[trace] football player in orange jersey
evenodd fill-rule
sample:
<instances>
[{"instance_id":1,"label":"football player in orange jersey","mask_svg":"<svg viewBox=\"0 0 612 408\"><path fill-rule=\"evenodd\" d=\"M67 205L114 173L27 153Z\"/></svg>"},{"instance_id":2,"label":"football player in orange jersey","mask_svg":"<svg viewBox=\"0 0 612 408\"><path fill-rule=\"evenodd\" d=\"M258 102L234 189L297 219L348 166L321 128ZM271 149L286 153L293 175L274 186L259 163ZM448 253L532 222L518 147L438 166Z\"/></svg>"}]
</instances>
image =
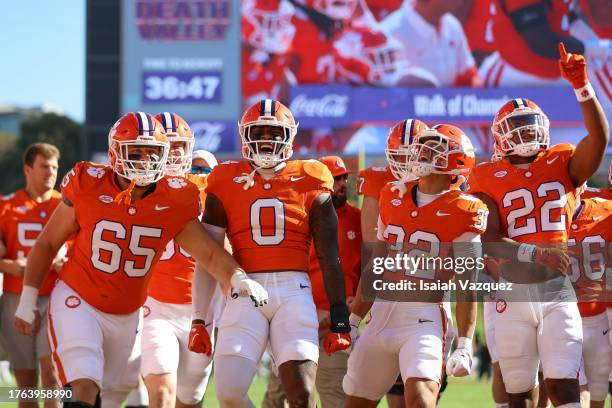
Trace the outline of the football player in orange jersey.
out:
<instances>
[{"instance_id":1,"label":"football player in orange jersey","mask_svg":"<svg viewBox=\"0 0 612 408\"><path fill-rule=\"evenodd\" d=\"M609 125L587 77L584 57L566 52L563 44L559 44L561 74L573 87L581 106L588 135L575 147L565 144L549 147L549 123L546 116L536 104L524 99L514 99L505 104L497 113L491 129L504 159L494 162L484 163L473 169L469 182L472 192L486 203L490 211L485 242L491 243L485 247L487 254L508 261L502 265L502 280L514 282L513 290L497 300L495 335L501 368L511 407L524 407L526 398L536 398L531 392L535 387L539 360L541 360L547 389L555 406L579 407L579 389L576 377L580 366L582 335L577 304L563 300L572 295L573 290L562 275L566 275L569 259L563 245L568 239L568 233L575 204L575 189L593 174L601 163L608 142ZM545 281L560 288L555 298L552 293L542 293L541 302L528 302L533 285L525 284Z\"/></svg>"},{"instance_id":2,"label":"football player in orange jersey","mask_svg":"<svg viewBox=\"0 0 612 408\"><path fill-rule=\"evenodd\" d=\"M371 317L349 357L348 370L343 383L346 396L345 407L375 407L400 373L404 382L404 400L407 407L435 407L441 381L448 316L442 304L444 290L422 292L418 289L423 283L432 284L447 283L453 278L454 270L434 265L409 269L398 267L381 271L365 270L360 284L364 291L358 292L350 320L355 327L371 308ZM443 124L421 131L411 146L402 148L410 151L410 158L401 171L403 177L395 184L404 186L399 190L392 185L385 186L380 195L380 209L378 239L391 247L390 255L399 251L413 257L420 255L438 259L480 258L479 242L486 225L487 208L481 201L452 187L466 176L475 163L474 149L469 139L459 128ZM469 374L471 367L471 340L476 322L476 304L471 298L457 303L458 346L446 363L447 375L463 376ZM416 285L402 297L383 289L385 283L408 284ZM363 294L378 291L378 298L373 302L364 300ZM376 249L374 260L388 260L386 246L380 255ZM413 176L419 177L418 181L404 181ZM472 267L463 271L473 277ZM373 272L383 276L373 278ZM398 271L406 273L398 276Z\"/></svg>"},{"instance_id":3,"label":"football player in orange jersey","mask_svg":"<svg viewBox=\"0 0 612 408\"><path fill-rule=\"evenodd\" d=\"M26 180L25 188L3 198L0 202L0 242L7 250L0 260L0 271L4 273L0 331L18 387L36 387L38 382L37 368L40 361L41 384L45 388L57 388L59 384L51 359L51 353L46 337L47 318L44 314L47 308L49 294L57 277L55 266L59 266L62 260L56 259L41 290L37 306L44 316L37 316L37 324L41 328L32 336L25 336L16 331L12 324L12 317L17 307L23 284L23 273L25 269L27 257L40 232L61 200L61 196L55 189L60 153L55 146L45 143L36 143L29 146L23 154L23 168ZM57 401L48 400L44 406L58 406ZM20 402L19 407L35 406L36 404Z\"/></svg>"},{"instance_id":4,"label":"football player in orange jersey","mask_svg":"<svg viewBox=\"0 0 612 408\"><path fill-rule=\"evenodd\" d=\"M584 368L590 394L590 408L603 408L605 399L608 392L608 379L612 366L612 349L608 337L609 328L607 319L605 297L606 267L610 265L610 242L612 242L612 202L598 197L589 199L582 199L574 214L569 232L569 239L568 244L571 255L570 271L568 275L573 284L577 294L579 311L582 319L583 337L583 354Z\"/></svg>"},{"instance_id":5,"label":"football player in orange jersey","mask_svg":"<svg viewBox=\"0 0 612 408\"><path fill-rule=\"evenodd\" d=\"M110 166L81 161L67 174L61 184L63 197L31 251L26 268L24 287L13 323L21 333L31 334L39 289L58 250L70 235L76 235L69 259L63 267L49 300L49 340L53 360L63 384L72 386L74 400L63 405L69 407L92 407L101 392L103 406L118 407L129 391L136 386L139 370L141 307L146 299L150 271L161 255L168 241L173 238L223 284L236 286L254 301L256 306L264 305L268 294L258 283L249 278L233 259L211 238L198 221L200 210L198 189L195 185L180 177L164 177L169 147L162 125L150 115L142 112L131 112L118 119L108 134Z\"/></svg>"},{"instance_id":6,"label":"football player in orange jersey","mask_svg":"<svg viewBox=\"0 0 612 408\"><path fill-rule=\"evenodd\" d=\"M428 127L425 123L416 119L408 119L395 123L389 130L385 151L388 167L371 167L359 172L357 178L357 193L364 196L361 211L361 224L363 240L370 243L377 242L377 222L379 214L379 208L378 204L380 192L388 183L401 178L400 169L406 165L409 153L407 148L418 133ZM398 381L391 389L387 397L388 404L393 407L403 407L403 384L399 376ZM371 245L367 245L363 248L368 251ZM365 257L370 257L367 252Z\"/></svg>"},{"instance_id":7,"label":"football player in orange jersey","mask_svg":"<svg viewBox=\"0 0 612 408\"><path fill-rule=\"evenodd\" d=\"M145 315L142 339L142 357L141 370L149 395L149 407L155 408L175 405L180 408L199 406L204 395L212 367L209 348L207 355L192 353L188 348L192 309L192 283L196 266L195 260L173 240L170 240L153 271L148 290L148 297L144 307ZM197 186L200 192L200 202L205 201L206 174L191 174L194 136L187 122L176 113L164 112L154 117L162 124L170 145L170 150L165 175L171 177L183 176ZM196 296L203 296L207 307L217 284L211 274L199 274L198 289L193 291ZM210 346L213 326L201 333ZM212 163L203 163L209 170L217 163L212 155Z\"/></svg>"},{"instance_id":8,"label":"football player in orange jersey","mask_svg":"<svg viewBox=\"0 0 612 408\"><path fill-rule=\"evenodd\" d=\"M208 177L204 222L221 239L227 233L232 246L234 256L254 280L261 282L270 294L270 303L262 309L250 310L233 289L220 322L214 358L216 394L222 407L237 407L252 406L247 394L258 363L269 342L290 407L314 407L314 379L319 352L318 321L307 274L310 244L313 240L321 267L330 308L331 331L324 340L324 348L328 354L350 347L348 311L345 301L344 279L338 253L338 222L331 198L333 179L326 165L314 160L290 160L293 141L298 129L292 113L278 101L265 99L245 110L239 125L244 161L221 163Z\"/></svg>"}]
</instances>

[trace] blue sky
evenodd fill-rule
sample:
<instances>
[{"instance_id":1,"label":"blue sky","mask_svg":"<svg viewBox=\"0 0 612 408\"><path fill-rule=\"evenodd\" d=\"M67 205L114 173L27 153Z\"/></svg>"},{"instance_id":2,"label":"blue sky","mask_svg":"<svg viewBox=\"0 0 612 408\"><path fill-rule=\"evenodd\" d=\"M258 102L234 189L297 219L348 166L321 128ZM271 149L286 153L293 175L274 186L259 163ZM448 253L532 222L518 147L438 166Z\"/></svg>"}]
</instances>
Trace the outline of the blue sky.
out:
<instances>
[{"instance_id":1,"label":"blue sky","mask_svg":"<svg viewBox=\"0 0 612 408\"><path fill-rule=\"evenodd\" d=\"M0 26L0 47L2 51L2 57L0 61L0 104L13 104L24 107L48 105L62 109L68 116L80 121L84 119L85 73L85 0L59 0L55 1L43 0L18 0L6 2L3 8L3 20Z\"/></svg>"}]
</instances>

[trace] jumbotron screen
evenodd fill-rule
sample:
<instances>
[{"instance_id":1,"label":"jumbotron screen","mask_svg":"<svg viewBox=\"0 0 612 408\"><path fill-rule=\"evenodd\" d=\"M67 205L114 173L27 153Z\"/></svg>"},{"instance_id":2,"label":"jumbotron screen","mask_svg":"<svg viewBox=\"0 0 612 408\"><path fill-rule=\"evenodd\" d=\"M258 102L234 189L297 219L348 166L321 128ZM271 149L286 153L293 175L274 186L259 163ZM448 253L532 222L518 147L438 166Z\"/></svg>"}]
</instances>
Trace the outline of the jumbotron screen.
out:
<instances>
[{"instance_id":1,"label":"jumbotron screen","mask_svg":"<svg viewBox=\"0 0 612 408\"><path fill-rule=\"evenodd\" d=\"M240 152L236 124L244 108L261 98L275 98L286 104L300 123L295 149L298 154L319 155L330 151L350 155L361 152L374 155L382 154L389 126L402 119L417 118L430 125L448 122L460 126L470 137L480 155L490 155L493 145L490 128L496 110L510 98L528 98L537 103L550 118L552 143L576 143L583 135L581 110L570 87L559 74L556 45L561 38L571 52L581 52L587 59L590 79L609 118L612 111L612 21L599 11L601 0L533 1L503 0L257 0L139 0L122 2L122 111L177 112L188 120L196 134L197 147L228 155Z\"/></svg>"}]
</instances>

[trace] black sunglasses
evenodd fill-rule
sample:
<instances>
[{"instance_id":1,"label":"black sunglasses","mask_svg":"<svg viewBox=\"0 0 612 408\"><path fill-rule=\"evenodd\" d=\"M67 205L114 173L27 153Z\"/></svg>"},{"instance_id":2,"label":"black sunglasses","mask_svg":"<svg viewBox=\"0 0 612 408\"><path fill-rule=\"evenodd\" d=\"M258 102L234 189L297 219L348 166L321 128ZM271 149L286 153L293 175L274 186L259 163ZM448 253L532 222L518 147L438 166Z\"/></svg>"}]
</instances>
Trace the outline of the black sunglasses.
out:
<instances>
[{"instance_id":1,"label":"black sunglasses","mask_svg":"<svg viewBox=\"0 0 612 408\"><path fill-rule=\"evenodd\" d=\"M213 168L202 166L192 166L190 172L192 174L207 174L211 173L212 169Z\"/></svg>"}]
</instances>

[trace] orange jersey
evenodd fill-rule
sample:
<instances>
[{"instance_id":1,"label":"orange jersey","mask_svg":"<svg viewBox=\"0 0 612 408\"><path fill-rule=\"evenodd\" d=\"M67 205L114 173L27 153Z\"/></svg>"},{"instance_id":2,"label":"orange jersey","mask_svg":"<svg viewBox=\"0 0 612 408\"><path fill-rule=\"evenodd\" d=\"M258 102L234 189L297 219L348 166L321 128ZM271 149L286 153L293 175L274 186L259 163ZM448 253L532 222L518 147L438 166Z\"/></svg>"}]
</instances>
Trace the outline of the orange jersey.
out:
<instances>
[{"instance_id":1,"label":"orange jersey","mask_svg":"<svg viewBox=\"0 0 612 408\"><path fill-rule=\"evenodd\" d=\"M362 241L360 219L360 210L356 207L347 202L343 207L336 209L338 220L338 233L339 253L340 261L344 275L345 287L345 292L347 297L355 295L359 281L361 272L361 245ZM330 307L324 285L324 282L322 273L313 243L310 253L310 266L308 272L312 287L313 298L317 309L328 310Z\"/></svg>"},{"instance_id":2,"label":"orange jersey","mask_svg":"<svg viewBox=\"0 0 612 408\"><path fill-rule=\"evenodd\" d=\"M542 23L548 24L553 32L569 36L569 7L571 2L564 0L552 0L548 1L538 0L495 0L496 11L493 17L493 33L495 48L506 62L518 70L540 77L553 80L560 77L557 58L552 59L546 58L534 53L514 25L510 17L513 13L524 25L530 26L539 20L534 17L534 8L542 7L547 21Z\"/></svg>"},{"instance_id":3,"label":"orange jersey","mask_svg":"<svg viewBox=\"0 0 612 408\"><path fill-rule=\"evenodd\" d=\"M506 158L496 162L486 162L476 166L471 172L468 182L471 193L484 193L496 202L498 208L502 234L519 242L539 243L566 242L568 238L568 232L576 203L575 188L569 174L569 163L574 151L573 145L559 144L539 153L538 157L524 169L514 166Z\"/></svg>"},{"instance_id":4,"label":"orange jersey","mask_svg":"<svg viewBox=\"0 0 612 408\"><path fill-rule=\"evenodd\" d=\"M161 302L175 304L190 304L192 300L191 295L191 285L195 268L195 259L192 257L172 239L167 244L165 249L158 262L155 266L148 287L148 295ZM207 185L206 180L207 176L187 174L185 178L195 184L198 188L200 192L200 201L203 205L206 196L205 191Z\"/></svg>"},{"instance_id":5,"label":"orange jersey","mask_svg":"<svg viewBox=\"0 0 612 408\"><path fill-rule=\"evenodd\" d=\"M0 204L0 228L2 239L7 250L5 258L13 260L26 258L47 221L61 200L61 194L53 190L52 197L47 201L39 203L29 197L25 190L19 190L12 194L4 197ZM21 294L24 278L4 274L3 285L3 291L7 293ZM57 278L57 273L51 268L38 293L43 296L49 295Z\"/></svg>"},{"instance_id":6,"label":"orange jersey","mask_svg":"<svg viewBox=\"0 0 612 408\"><path fill-rule=\"evenodd\" d=\"M90 304L102 312L114 314L125 314L133 312L143 305L147 296L147 285L152 275L150 271L162 254L167 242L185 227L187 222L198 217L200 210L198 187L181 177L165 178L159 181L152 192L131 205L117 204L112 200L122 191L116 183L115 174L110 166L81 161L67 174L62 183L62 192L65 198L72 202L79 227L69 259L60 272L60 279L64 281Z\"/></svg>"},{"instance_id":7,"label":"orange jersey","mask_svg":"<svg viewBox=\"0 0 612 408\"><path fill-rule=\"evenodd\" d=\"M418 207L413 199L413 192L419 182L406 183L407 191L401 199L396 191L391 191L392 185L387 185L381 193L379 203L381 225L378 232L379 240L383 240L392 251L400 251L412 258L420 258L420 253L435 259L453 258L452 242L465 233L472 232L481 235L486 230L487 207L481 200L458 190L451 190L424 206ZM407 279L412 281L421 280L428 282L447 282L455 275L452 269L439 268L435 267L413 271L386 271L383 280Z\"/></svg>"},{"instance_id":8,"label":"orange jersey","mask_svg":"<svg viewBox=\"0 0 612 408\"><path fill-rule=\"evenodd\" d=\"M358 172L357 179L357 193L360 195L369 196L378 200L380 196L380 192L386 184L396 180L388 167L370 167Z\"/></svg>"},{"instance_id":9,"label":"orange jersey","mask_svg":"<svg viewBox=\"0 0 612 408\"><path fill-rule=\"evenodd\" d=\"M207 194L212 194L222 202L226 215L228 224L226 233L233 249L233 256L247 272L308 271L311 234L309 223L309 215L312 203L321 192L333 192L333 178L325 165L315 160L295 160L286 162L286 166L269 180L265 180L256 172L254 176L254 185L245 190L244 178L254 170L248 161L227 162L217 166L208 177Z\"/></svg>"},{"instance_id":10,"label":"orange jersey","mask_svg":"<svg viewBox=\"0 0 612 408\"><path fill-rule=\"evenodd\" d=\"M605 276L606 269L610 264L608 257L608 246L612 240L612 201L599 198L583 200L583 206L573 221L569 233L570 237L568 244L572 257L569 276L575 288L579 302L578 307L582 317L594 316L605 311L606 306L604 302Z\"/></svg>"},{"instance_id":11,"label":"orange jersey","mask_svg":"<svg viewBox=\"0 0 612 408\"><path fill-rule=\"evenodd\" d=\"M587 187L583 193L581 194L581 198L594 198L596 197L608 200L612 200L612 188L597 188Z\"/></svg>"}]
</instances>

